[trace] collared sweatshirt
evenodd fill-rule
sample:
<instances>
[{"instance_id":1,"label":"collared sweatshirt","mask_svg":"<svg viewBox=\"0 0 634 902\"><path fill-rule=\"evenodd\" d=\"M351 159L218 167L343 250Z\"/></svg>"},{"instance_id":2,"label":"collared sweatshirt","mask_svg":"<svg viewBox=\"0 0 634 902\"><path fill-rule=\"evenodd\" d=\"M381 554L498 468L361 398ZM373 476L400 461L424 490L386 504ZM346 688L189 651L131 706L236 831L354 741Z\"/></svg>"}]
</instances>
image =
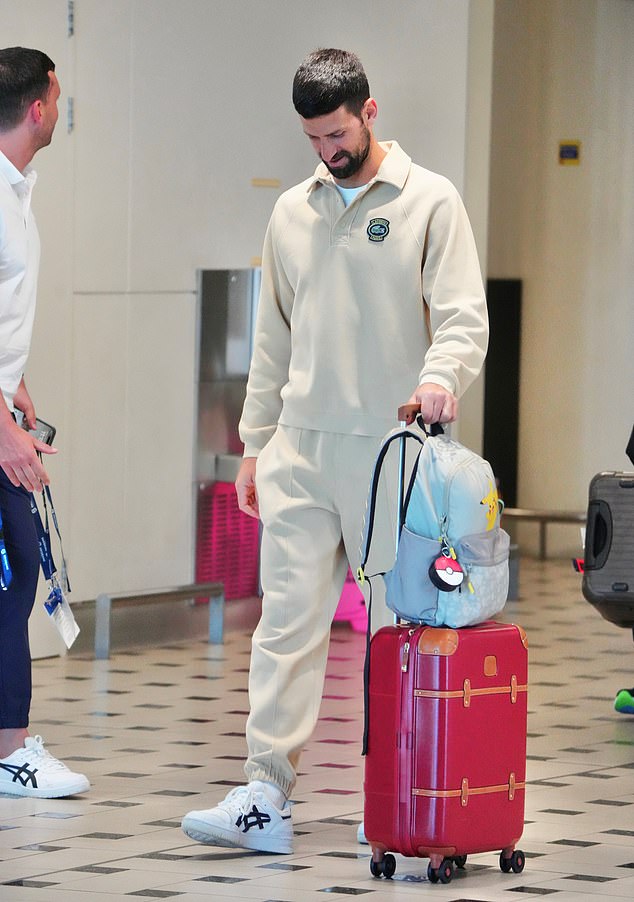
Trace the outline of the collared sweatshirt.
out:
<instances>
[{"instance_id":1,"label":"collared sweatshirt","mask_svg":"<svg viewBox=\"0 0 634 902\"><path fill-rule=\"evenodd\" d=\"M266 233L262 261L262 278L253 354L240 427L245 456L257 456L273 435L277 424L336 433L382 436L396 424L398 406L406 402L419 384L432 381L460 396L481 370L488 343L488 316L477 254L469 221L458 192L448 180L413 163L395 141L382 145L387 152L376 175L347 208L325 164L319 164L313 177L284 192L276 202Z\"/></svg>"}]
</instances>

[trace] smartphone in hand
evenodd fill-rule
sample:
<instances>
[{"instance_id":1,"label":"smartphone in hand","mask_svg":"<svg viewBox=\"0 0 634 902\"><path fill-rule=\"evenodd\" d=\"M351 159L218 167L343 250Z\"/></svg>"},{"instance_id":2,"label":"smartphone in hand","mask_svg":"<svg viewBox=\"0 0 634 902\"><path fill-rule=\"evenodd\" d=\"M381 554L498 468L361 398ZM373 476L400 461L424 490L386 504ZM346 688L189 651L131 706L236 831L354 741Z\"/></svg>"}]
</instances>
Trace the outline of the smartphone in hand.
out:
<instances>
[{"instance_id":1,"label":"smartphone in hand","mask_svg":"<svg viewBox=\"0 0 634 902\"><path fill-rule=\"evenodd\" d=\"M33 437L38 439L48 445L52 445L56 432L55 427L37 418L36 419L36 428L33 430L28 430Z\"/></svg>"},{"instance_id":2,"label":"smartphone in hand","mask_svg":"<svg viewBox=\"0 0 634 902\"><path fill-rule=\"evenodd\" d=\"M55 427L36 417L36 429L29 429L26 419L21 411L16 411L16 420L22 429L30 433L35 438L49 445L52 445L56 432Z\"/></svg>"}]
</instances>

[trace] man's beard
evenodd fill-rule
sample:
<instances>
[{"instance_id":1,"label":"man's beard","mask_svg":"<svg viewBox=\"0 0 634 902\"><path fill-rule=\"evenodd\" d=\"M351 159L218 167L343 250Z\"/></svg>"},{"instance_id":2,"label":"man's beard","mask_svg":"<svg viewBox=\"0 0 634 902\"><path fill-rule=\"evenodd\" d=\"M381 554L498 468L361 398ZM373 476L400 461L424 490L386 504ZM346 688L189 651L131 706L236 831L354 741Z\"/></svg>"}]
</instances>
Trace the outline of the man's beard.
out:
<instances>
[{"instance_id":1,"label":"man's beard","mask_svg":"<svg viewBox=\"0 0 634 902\"><path fill-rule=\"evenodd\" d=\"M331 165L322 159L331 174L338 180L345 180L355 175L361 168L365 162L369 154L370 148L370 133L368 129L364 127L365 144L355 153L351 153L345 150L340 152L342 159L337 165Z\"/></svg>"}]
</instances>

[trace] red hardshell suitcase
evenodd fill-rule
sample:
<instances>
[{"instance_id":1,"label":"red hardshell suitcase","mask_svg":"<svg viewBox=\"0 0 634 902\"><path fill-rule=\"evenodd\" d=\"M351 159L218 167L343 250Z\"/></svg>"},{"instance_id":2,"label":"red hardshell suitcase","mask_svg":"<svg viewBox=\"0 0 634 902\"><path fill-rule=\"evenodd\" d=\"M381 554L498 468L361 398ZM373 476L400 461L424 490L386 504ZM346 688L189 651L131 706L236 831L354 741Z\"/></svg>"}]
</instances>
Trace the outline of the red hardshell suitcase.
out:
<instances>
[{"instance_id":1,"label":"red hardshell suitcase","mask_svg":"<svg viewBox=\"0 0 634 902\"><path fill-rule=\"evenodd\" d=\"M450 882L456 865L463 868L468 854L500 850L500 868L518 873L524 868L524 853L514 848L523 833L525 790L527 701L527 643L525 631L519 626L489 621L481 625L460 629L438 628L405 624L382 628L372 638L370 648L368 733L365 772L364 834L372 848L371 873L376 877L393 875L397 863L390 853L429 858L428 877L432 882Z\"/></svg>"}]
</instances>

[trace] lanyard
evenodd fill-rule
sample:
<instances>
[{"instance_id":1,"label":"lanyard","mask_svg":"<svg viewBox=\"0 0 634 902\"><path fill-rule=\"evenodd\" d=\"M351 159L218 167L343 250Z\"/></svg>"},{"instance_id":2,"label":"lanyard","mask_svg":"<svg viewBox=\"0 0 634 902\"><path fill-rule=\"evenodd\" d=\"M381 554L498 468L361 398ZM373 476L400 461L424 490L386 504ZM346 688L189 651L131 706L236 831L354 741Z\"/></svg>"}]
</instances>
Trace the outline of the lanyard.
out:
<instances>
[{"instance_id":1,"label":"lanyard","mask_svg":"<svg viewBox=\"0 0 634 902\"><path fill-rule=\"evenodd\" d=\"M45 516L43 524L34 495L31 495L31 509L38 538L41 568L49 584L49 594L44 606L65 643L67 648L71 647L79 631L67 598L71 590L58 522L49 486L45 485L42 492L42 498ZM62 564L60 581L56 575L57 571L52 555L49 522L49 507L54 526L58 536Z\"/></svg>"},{"instance_id":2,"label":"lanyard","mask_svg":"<svg viewBox=\"0 0 634 902\"><path fill-rule=\"evenodd\" d=\"M29 494L30 508L36 532L41 569L49 585L49 595L43 605L67 647L71 647L79 632L79 628L76 622L68 600L71 590L58 521L49 486L45 485L42 490L42 499L44 515L43 523L34 493ZM1 513L0 516L0 590L6 590L11 582L11 570L4 542ZM57 578L57 569L53 558L49 522L49 507L51 517L58 537L62 563L60 579Z\"/></svg>"},{"instance_id":3,"label":"lanyard","mask_svg":"<svg viewBox=\"0 0 634 902\"><path fill-rule=\"evenodd\" d=\"M61 579L63 588L67 592L71 592L68 577L66 564L58 522L49 486L45 485L42 492L42 496L45 515L45 519L43 524L37 503L32 493L30 497L31 510L38 538L38 544L42 571L47 581L53 581L57 570L52 554L48 510L50 506L51 516L59 539L62 562L62 568Z\"/></svg>"},{"instance_id":4,"label":"lanyard","mask_svg":"<svg viewBox=\"0 0 634 902\"><path fill-rule=\"evenodd\" d=\"M43 525L39 510L33 494L30 495L31 513L32 513L38 538L39 553L42 570L46 579L51 580L56 572L56 568L53 560L50 541L50 532Z\"/></svg>"}]
</instances>

